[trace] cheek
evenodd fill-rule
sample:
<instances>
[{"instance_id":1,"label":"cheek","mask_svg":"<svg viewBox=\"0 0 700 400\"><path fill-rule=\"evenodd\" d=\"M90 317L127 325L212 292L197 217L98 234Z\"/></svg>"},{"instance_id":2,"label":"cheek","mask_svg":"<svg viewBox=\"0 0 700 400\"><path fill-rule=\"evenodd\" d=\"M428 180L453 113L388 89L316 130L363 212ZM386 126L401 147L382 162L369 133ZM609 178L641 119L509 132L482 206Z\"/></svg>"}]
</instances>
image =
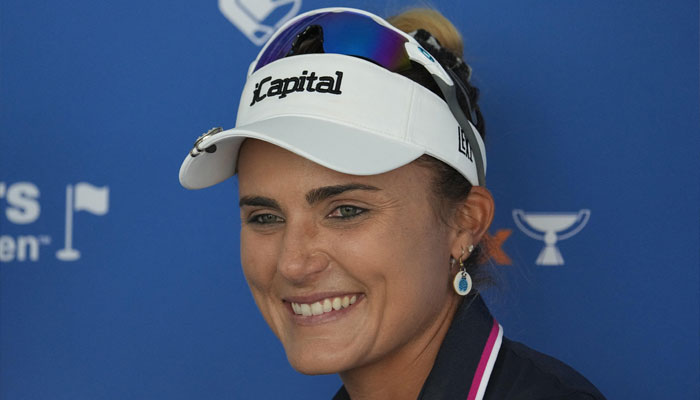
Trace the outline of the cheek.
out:
<instances>
[{"instance_id":1,"label":"cheek","mask_svg":"<svg viewBox=\"0 0 700 400\"><path fill-rule=\"evenodd\" d=\"M411 324L421 324L438 310L445 302L449 293L447 289L448 269L449 265L440 263L441 254L445 252L444 243L432 241L429 234L421 238L404 238L404 247L396 250L396 255L387 275L387 295L390 300L388 305L399 321L411 319Z\"/></svg>"},{"instance_id":2,"label":"cheek","mask_svg":"<svg viewBox=\"0 0 700 400\"><path fill-rule=\"evenodd\" d=\"M257 301L259 296L270 288L276 268L275 248L275 241L270 237L266 237L260 238L260 236L245 232L245 228L241 233L241 243L240 247L241 263L244 275Z\"/></svg>"},{"instance_id":3,"label":"cheek","mask_svg":"<svg viewBox=\"0 0 700 400\"><path fill-rule=\"evenodd\" d=\"M277 268L277 248L274 236L269 236L247 233L243 229L241 233L241 263L244 274L254 300L261 314L275 335L279 337L283 324L280 319L279 311L276 306L280 300L274 295L273 285Z\"/></svg>"},{"instance_id":4,"label":"cheek","mask_svg":"<svg viewBox=\"0 0 700 400\"><path fill-rule=\"evenodd\" d=\"M422 329L438 315L438 311L446 304L449 297L449 247L447 243L447 234L443 225L435 220L432 214L421 215L413 214L416 218L405 220L400 228L394 231L385 251L393 256L391 262L384 266L387 290L387 319L409 331Z\"/></svg>"},{"instance_id":5,"label":"cheek","mask_svg":"<svg viewBox=\"0 0 700 400\"><path fill-rule=\"evenodd\" d=\"M382 333L388 331L403 337L410 336L428 324L446 302L449 295L449 249L447 245L447 235L441 224L433 220L432 214L418 215L413 219L392 218L390 224L378 224L370 229L354 231L340 237L335 242L336 253L345 269L367 288L369 304L373 310L376 333L380 341L386 340Z\"/></svg>"}]
</instances>

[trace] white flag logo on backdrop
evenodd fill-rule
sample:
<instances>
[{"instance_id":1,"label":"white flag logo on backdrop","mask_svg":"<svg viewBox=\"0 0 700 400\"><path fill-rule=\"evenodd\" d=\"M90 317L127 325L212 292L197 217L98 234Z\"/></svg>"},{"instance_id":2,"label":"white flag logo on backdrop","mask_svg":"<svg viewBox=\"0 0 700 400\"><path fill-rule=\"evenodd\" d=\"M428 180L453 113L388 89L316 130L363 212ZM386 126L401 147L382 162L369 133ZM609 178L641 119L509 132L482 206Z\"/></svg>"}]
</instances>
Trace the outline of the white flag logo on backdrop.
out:
<instances>
[{"instance_id":1,"label":"white flag logo on backdrop","mask_svg":"<svg viewBox=\"0 0 700 400\"><path fill-rule=\"evenodd\" d=\"M259 46L265 43L274 32L279 27L298 13L301 7L302 0L219 0L219 6L221 13L254 43Z\"/></svg>"},{"instance_id":2,"label":"white flag logo on backdrop","mask_svg":"<svg viewBox=\"0 0 700 400\"><path fill-rule=\"evenodd\" d=\"M86 211L95 215L104 215L108 213L109 207L109 186L98 187L88 183L80 182L73 186L67 184L66 191L66 213L65 236L65 244L64 248L57 251L56 256L59 260L66 261L74 261L80 259L80 252L72 247L73 223L73 211Z\"/></svg>"},{"instance_id":3,"label":"white flag logo on backdrop","mask_svg":"<svg viewBox=\"0 0 700 400\"><path fill-rule=\"evenodd\" d=\"M75 211L87 211L96 215L104 215L108 212L109 198L109 189L107 186L101 187L96 187L87 183L79 183L75 185L75 196L74 207Z\"/></svg>"}]
</instances>

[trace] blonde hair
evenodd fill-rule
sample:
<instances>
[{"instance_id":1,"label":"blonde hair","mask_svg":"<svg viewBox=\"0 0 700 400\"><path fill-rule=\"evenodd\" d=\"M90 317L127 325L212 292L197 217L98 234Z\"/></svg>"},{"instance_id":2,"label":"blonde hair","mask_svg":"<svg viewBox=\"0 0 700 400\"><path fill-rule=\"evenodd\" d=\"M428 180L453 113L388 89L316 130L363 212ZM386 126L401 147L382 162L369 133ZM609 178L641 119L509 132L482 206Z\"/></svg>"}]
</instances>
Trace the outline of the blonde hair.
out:
<instances>
[{"instance_id":1,"label":"blonde hair","mask_svg":"<svg viewBox=\"0 0 700 400\"><path fill-rule=\"evenodd\" d=\"M437 10L425 8L411 8L393 17L387 18L387 21L399 29L407 33L415 31L419 29L423 29L431 33L440 43L444 47L461 58L463 54L463 41L461 35L454 25L444 16Z\"/></svg>"}]
</instances>

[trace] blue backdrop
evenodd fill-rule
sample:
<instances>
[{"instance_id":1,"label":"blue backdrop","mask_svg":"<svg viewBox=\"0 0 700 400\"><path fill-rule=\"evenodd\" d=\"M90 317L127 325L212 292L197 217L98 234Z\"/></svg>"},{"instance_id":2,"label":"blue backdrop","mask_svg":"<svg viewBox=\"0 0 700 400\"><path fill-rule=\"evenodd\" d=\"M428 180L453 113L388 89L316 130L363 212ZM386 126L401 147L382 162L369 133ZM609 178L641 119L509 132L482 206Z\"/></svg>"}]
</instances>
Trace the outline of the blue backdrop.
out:
<instances>
[{"instance_id":1,"label":"blue backdrop","mask_svg":"<svg viewBox=\"0 0 700 400\"><path fill-rule=\"evenodd\" d=\"M246 69L268 31L287 15L324 6L346 5L389 15L407 5L403 1L221 0L226 17L215 1L86 1L55 2L4 0L0 1L0 399L294 399L329 398L340 384L336 376L307 377L294 372L254 305L239 267L237 194L234 180L208 190L191 192L178 186L177 168L197 136L213 126L232 128ZM508 336L566 361L584 374L611 399L697 399L700 394L700 186L698 2L686 0L550 1L497 0L485 1L437 0L433 4L451 18L463 33L488 127L489 182L498 210L492 229L492 267L500 286L487 292L487 300ZM545 234L560 239L543 254Z\"/></svg>"}]
</instances>

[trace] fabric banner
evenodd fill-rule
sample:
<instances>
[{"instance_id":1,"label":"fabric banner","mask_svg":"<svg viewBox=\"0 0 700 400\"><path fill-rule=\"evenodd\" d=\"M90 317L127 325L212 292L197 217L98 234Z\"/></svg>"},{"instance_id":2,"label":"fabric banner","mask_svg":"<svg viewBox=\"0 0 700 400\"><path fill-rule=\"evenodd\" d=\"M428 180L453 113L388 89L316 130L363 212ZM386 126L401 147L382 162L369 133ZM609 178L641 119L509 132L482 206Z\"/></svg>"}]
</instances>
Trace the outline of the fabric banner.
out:
<instances>
[{"instance_id":1,"label":"fabric banner","mask_svg":"<svg viewBox=\"0 0 700 400\"><path fill-rule=\"evenodd\" d=\"M0 399L274 399L330 398L341 384L337 376L304 376L290 368L282 348L261 317L240 269L237 184L234 179L201 191L187 191L178 184L178 168L197 137L214 126L232 128L248 67L267 38L287 19L312 9L339 5L362 8L387 17L416 2L352 0L339 4L325 0L98 1L42 2L4 0L0 17L0 250ZM503 335L563 360L585 375L610 399L697 399L700 395L700 183L699 6L697 1L488 1L437 0L430 2L460 29L486 124L487 186L496 200L496 215L488 235L489 269L496 283L484 292L489 307L503 328Z\"/></svg>"}]
</instances>

